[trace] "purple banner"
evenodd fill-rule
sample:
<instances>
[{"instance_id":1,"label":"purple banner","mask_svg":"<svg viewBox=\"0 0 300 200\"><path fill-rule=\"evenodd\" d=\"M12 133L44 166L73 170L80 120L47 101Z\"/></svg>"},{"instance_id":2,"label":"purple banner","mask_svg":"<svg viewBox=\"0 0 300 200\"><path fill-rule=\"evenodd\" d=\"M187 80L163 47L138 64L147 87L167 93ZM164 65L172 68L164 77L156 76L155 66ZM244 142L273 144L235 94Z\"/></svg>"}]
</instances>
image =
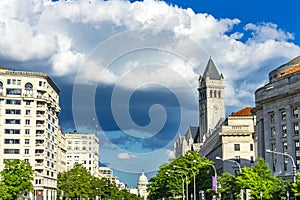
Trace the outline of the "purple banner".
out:
<instances>
[{"instance_id":1,"label":"purple banner","mask_svg":"<svg viewBox=\"0 0 300 200\"><path fill-rule=\"evenodd\" d=\"M212 190L216 191L217 187L217 181L215 176L212 176Z\"/></svg>"}]
</instances>

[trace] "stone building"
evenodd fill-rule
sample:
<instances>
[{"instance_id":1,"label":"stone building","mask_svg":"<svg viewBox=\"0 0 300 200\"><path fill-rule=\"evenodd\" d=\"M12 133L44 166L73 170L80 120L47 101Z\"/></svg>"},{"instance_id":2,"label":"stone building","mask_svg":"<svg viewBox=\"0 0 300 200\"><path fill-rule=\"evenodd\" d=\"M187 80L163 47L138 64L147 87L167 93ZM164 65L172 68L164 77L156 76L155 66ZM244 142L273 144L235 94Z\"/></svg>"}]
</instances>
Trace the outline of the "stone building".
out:
<instances>
[{"instance_id":1,"label":"stone building","mask_svg":"<svg viewBox=\"0 0 300 200\"><path fill-rule=\"evenodd\" d=\"M144 198L144 200L146 200L148 196L147 188L148 184L148 180L144 173L144 171L143 170L141 176L140 176L137 184L137 188L130 188L129 191L131 193Z\"/></svg>"},{"instance_id":2,"label":"stone building","mask_svg":"<svg viewBox=\"0 0 300 200\"><path fill-rule=\"evenodd\" d=\"M255 116L251 113L252 107L246 107L228 116L221 126L217 127L210 137L208 137L201 147L199 154L201 156L205 156L216 163L216 168L220 176L224 172L228 172L234 174L240 170L239 167L247 166L248 167L252 166L256 158L255 122Z\"/></svg>"},{"instance_id":3,"label":"stone building","mask_svg":"<svg viewBox=\"0 0 300 200\"><path fill-rule=\"evenodd\" d=\"M9 160L19 159L24 161L30 163L34 171L34 178L33 182L34 190L34 194L30 194L30 198L38 200L51 200L56 199L57 175L62 167L60 162L58 162L58 158L60 131L58 114L60 113L59 98L60 91L55 84L47 74L36 72L30 72L11 70L1 67L0 72L0 159L0 171L3 170L6 161Z\"/></svg>"},{"instance_id":4,"label":"stone building","mask_svg":"<svg viewBox=\"0 0 300 200\"><path fill-rule=\"evenodd\" d=\"M81 164L90 172L92 176L98 177L98 171L99 149L99 141L98 137L94 134L88 134L80 133L74 132L76 133L65 133L67 152L66 151L67 157L67 170L70 170L76 164Z\"/></svg>"},{"instance_id":5,"label":"stone building","mask_svg":"<svg viewBox=\"0 0 300 200\"><path fill-rule=\"evenodd\" d=\"M273 169L274 175L292 179L293 166L291 161L294 161L298 172L299 168L300 160L299 128L300 90L300 56L277 68L269 73L269 82L262 87L256 90L255 95L255 100L256 106L253 112L256 114L257 126L256 130L258 139L258 156L264 158L269 164L270 169ZM287 156L276 154L267 153L265 149L269 149L272 151L289 154L294 159L292 160Z\"/></svg>"},{"instance_id":6,"label":"stone building","mask_svg":"<svg viewBox=\"0 0 300 200\"><path fill-rule=\"evenodd\" d=\"M224 79L223 75L219 73L216 66L211 58L210 58L202 76L199 77L198 87L199 95L199 127L190 127L184 136L179 136L178 140L174 143L174 151L176 157L184 156L185 153L189 150L199 151L199 156L204 156L216 163L216 166L219 173L228 172L235 174L235 170L239 170L239 166L251 166L256 159L255 148L256 150L255 135L255 116L250 112L253 108L247 107L242 109L225 118L225 104ZM224 161L217 161L215 157L219 156Z\"/></svg>"}]
</instances>

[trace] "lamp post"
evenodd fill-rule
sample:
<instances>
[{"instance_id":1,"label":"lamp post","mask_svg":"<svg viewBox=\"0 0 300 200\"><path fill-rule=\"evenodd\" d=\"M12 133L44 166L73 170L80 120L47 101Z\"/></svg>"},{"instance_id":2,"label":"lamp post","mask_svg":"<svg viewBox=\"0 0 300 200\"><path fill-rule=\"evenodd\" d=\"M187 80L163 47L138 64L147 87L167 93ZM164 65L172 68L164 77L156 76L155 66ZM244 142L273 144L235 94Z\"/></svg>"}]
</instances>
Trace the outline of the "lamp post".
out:
<instances>
[{"instance_id":1,"label":"lamp post","mask_svg":"<svg viewBox=\"0 0 300 200\"><path fill-rule=\"evenodd\" d=\"M297 177L296 172L296 166L294 160L292 156L286 153L279 152L273 151L269 149L266 149L266 152L269 153L279 154L280 155L287 156L291 159L292 163L292 170L293 178L293 182L296 183L296 175Z\"/></svg>"},{"instance_id":2,"label":"lamp post","mask_svg":"<svg viewBox=\"0 0 300 200\"><path fill-rule=\"evenodd\" d=\"M176 175L179 175L182 179L182 190L183 200L185 200L184 187L184 177L179 174ZM170 174L168 172L176 173L176 171L167 170L166 174L169 176Z\"/></svg>"},{"instance_id":3,"label":"lamp post","mask_svg":"<svg viewBox=\"0 0 300 200\"><path fill-rule=\"evenodd\" d=\"M217 174L215 166L212 164L204 162L200 162L196 160L195 160L192 162L199 163L200 163L208 165L212 167L214 171L215 182L216 186L215 191L217 192L218 187L217 180Z\"/></svg>"},{"instance_id":4,"label":"lamp post","mask_svg":"<svg viewBox=\"0 0 300 200\"><path fill-rule=\"evenodd\" d=\"M188 200L188 184L187 175L186 177L186 196ZM177 168L185 170L185 168L174 165L172 166L175 168ZM195 193L195 175L194 177L194 195ZM194 171L192 169L188 168L186 168L192 170L193 175L194 175Z\"/></svg>"},{"instance_id":5,"label":"lamp post","mask_svg":"<svg viewBox=\"0 0 300 200\"><path fill-rule=\"evenodd\" d=\"M237 161L228 159L229 160L224 160L227 161L232 162L236 164L238 167L240 174L242 171L241 170L241 166L240 165ZM243 196L244 190L242 189L241 188L240 195L241 200L245 199L244 198ZM224 161L221 157L217 156L216 155L216 159L219 160L223 161L224 163Z\"/></svg>"},{"instance_id":6,"label":"lamp post","mask_svg":"<svg viewBox=\"0 0 300 200\"><path fill-rule=\"evenodd\" d=\"M232 162L236 164L238 166L239 170L239 172L243 172L241 170L241 166L240 165L237 161L228 159L229 160L224 160L227 161ZM217 156L216 157L217 160L222 160L224 163L224 161L221 157Z\"/></svg>"}]
</instances>

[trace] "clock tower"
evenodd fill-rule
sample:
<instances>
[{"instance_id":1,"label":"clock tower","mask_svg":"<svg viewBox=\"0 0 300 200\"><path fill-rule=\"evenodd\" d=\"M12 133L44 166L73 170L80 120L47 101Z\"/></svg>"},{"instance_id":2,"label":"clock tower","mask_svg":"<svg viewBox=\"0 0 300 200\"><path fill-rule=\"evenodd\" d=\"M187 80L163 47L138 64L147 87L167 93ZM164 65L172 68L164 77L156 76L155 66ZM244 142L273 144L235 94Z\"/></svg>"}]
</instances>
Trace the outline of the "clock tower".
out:
<instances>
[{"instance_id":1,"label":"clock tower","mask_svg":"<svg viewBox=\"0 0 300 200\"><path fill-rule=\"evenodd\" d=\"M220 120L225 118L224 94L224 79L223 75L219 73L212 59L210 58L202 77L201 74L198 81L199 101L199 112L200 142L202 143L204 139L204 136L209 136L218 124Z\"/></svg>"}]
</instances>

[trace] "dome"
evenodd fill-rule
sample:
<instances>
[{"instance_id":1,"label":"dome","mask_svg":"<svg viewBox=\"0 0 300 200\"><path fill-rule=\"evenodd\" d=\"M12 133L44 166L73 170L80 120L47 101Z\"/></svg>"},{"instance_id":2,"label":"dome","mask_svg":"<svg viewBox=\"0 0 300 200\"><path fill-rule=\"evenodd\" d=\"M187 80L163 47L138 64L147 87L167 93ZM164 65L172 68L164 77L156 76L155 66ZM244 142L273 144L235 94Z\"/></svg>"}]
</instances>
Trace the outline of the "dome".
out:
<instances>
[{"instance_id":1,"label":"dome","mask_svg":"<svg viewBox=\"0 0 300 200\"><path fill-rule=\"evenodd\" d=\"M148 180L146 176L144 175L144 171L142 171L142 174L139 178L138 184L140 185L143 184L148 184Z\"/></svg>"}]
</instances>

